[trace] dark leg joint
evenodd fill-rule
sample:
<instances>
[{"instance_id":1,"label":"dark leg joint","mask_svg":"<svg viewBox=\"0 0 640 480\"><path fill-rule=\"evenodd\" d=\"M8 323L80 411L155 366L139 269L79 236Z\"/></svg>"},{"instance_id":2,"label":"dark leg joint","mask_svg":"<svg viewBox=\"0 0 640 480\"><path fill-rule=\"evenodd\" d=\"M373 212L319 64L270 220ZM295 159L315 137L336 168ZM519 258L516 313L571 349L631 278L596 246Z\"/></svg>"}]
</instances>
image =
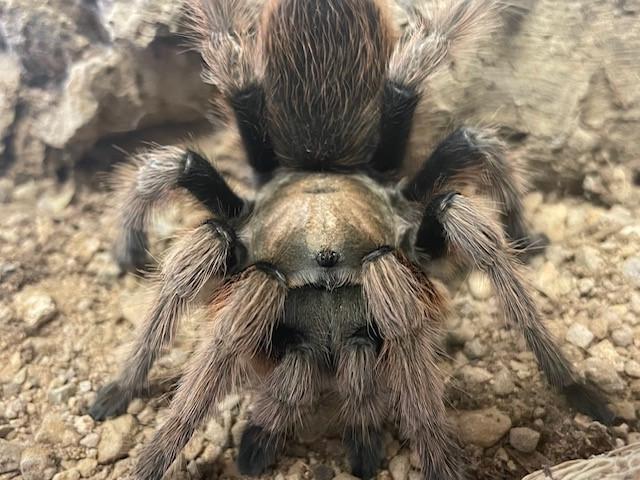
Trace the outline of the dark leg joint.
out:
<instances>
[{"instance_id":1,"label":"dark leg joint","mask_svg":"<svg viewBox=\"0 0 640 480\"><path fill-rule=\"evenodd\" d=\"M367 263L376 260L381 257L394 251L393 247L387 246L383 246L369 253L362 258L362 263Z\"/></svg>"},{"instance_id":2,"label":"dark leg joint","mask_svg":"<svg viewBox=\"0 0 640 480\"><path fill-rule=\"evenodd\" d=\"M244 208L244 201L232 191L218 171L204 158L190 149L185 155L183 170L178 180L178 185L184 188L207 207L210 211L217 215L231 218L239 216L242 212Z\"/></svg>"},{"instance_id":3,"label":"dark leg joint","mask_svg":"<svg viewBox=\"0 0 640 480\"><path fill-rule=\"evenodd\" d=\"M348 452L352 473L353 475L361 478L367 480L375 477L383 458L383 437L380 430L371 427L366 431L357 433L351 428L347 433L344 440Z\"/></svg>"},{"instance_id":4,"label":"dark leg joint","mask_svg":"<svg viewBox=\"0 0 640 480\"><path fill-rule=\"evenodd\" d=\"M129 403L132 399L130 394L122 389L118 382L111 382L100 389L97 393L96 399L88 412L91 417L97 421L105 420L106 418L120 415L125 413Z\"/></svg>"},{"instance_id":5,"label":"dark leg joint","mask_svg":"<svg viewBox=\"0 0 640 480\"><path fill-rule=\"evenodd\" d=\"M613 425L620 421L607 405L607 399L598 390L596 386L589 383L575 382L560 389L570 405L576 410L584 414L605 425Z\"/></svg>"},{"instance_id":6,"label":"dark leg joint","mask_svg":"<svg viewBox=\"0 0 640 480\"><path fill-rule=\"evenodd\" d=\"M275 463L277 450L277 442L271 434L261 427L250 423L245 430L242 435L239 448L238 456L236 460L239 472L243 475L256 476L261 474L266 471L269 467Z\"/></svg>"},{"instance_id":7,"label":"dark leg joint","mask_svg":"<svg viewBox=\"0 0 640 480\"><path fill-rule=\"evenodd\" d=\"M257 262L253 265L256 269L261 271L274 278L286 286L287 284L287 280L285 274L281 271L274 265L270 263L260 261L262 262Z\"/></svg>"},{"instance_id":8,"label":"dark leg joint","mask_svg":"<svg viewBox=\"0 0 640 480\"><path fill-rule=\"evenodd\" d=\"M447 251L447 246L446 235L441 220L442 216L450 209L459 194L460 193L453 191L438 195L431 200L426 208L416 236L416 247L425 253L429 255L431 259L441 258Z\"/></svg>"}]
</instances>

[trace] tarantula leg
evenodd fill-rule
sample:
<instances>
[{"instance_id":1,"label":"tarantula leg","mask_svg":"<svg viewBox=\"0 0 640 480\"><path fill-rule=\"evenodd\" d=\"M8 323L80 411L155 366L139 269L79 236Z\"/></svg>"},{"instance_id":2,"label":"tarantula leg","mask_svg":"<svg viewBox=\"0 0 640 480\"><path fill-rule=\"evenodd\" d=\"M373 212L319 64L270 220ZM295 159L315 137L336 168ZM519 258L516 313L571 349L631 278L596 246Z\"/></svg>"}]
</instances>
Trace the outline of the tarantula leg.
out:
<instances>
[{"instance_id":1,"label":"tarantula leg","mask_svg":"<svg viewBox=\"0 0 640 480\"><path fill-rule=\"evenodd\" d=\"M522 200L523 189L516 168L506 160L504 145L498 139L489 133L464 127L455 131L442 141L413 178L405 187L403 193L411 201L423 201L439 191L453 190L462 185L469 185L480 188L488 193L500 206L504 228L508 238L524 252L544 248L549 242L544 235L531 233L524 218ZM432 241L435 253L442 249L442 245Z\"/></svg>"},{"instance_id":2,"label":"tarantula leg","mask_svg":"<svg viewBox=\"0 0 640 480\"><path fill-rule=\"evenodd\" d=\"M385 397L376 373L377 356L382 342L373 324L358 330L344 340L337 361L337 376L338 390L342 398L342 406L341 417L346 426L344 442L348 452L352 474L363 479L374 478L384 456L383 444L382 425L387 410Z\"/></svg>"},{"instance_id":3,"label":"tarantula leg","mask_svg":"<svg viewBox=\"0 0 640 480\"><path fill-rule=\"evenodd\" d=\"M316 402L319 396L320 362L318 358L318 347L304 341L286 346L287 351L265 381L255 403L250 422L242 436L237 461L240 474L255 476L262 473L275 462L278 449L282 447L287 436L300 426L304 417Z\"/></svg>"},{"instance_id":4,"label":"tarantula leg","mask_svg":"<svg viewBox=\"0 0 640 480\"><path fill-rule=\"evenodd\" d=\"M449 192L434 197L425 212L423 224L439 223L441 230L444 234L450 253L459 258L465 263L485 272L489 276L507 320L522 332L528 346L534 354L540 367L551 385L566 395L573 407L605 424L610 424L616 419L607 406L605 398L592 386L581 381L543 323L533 298L520 272L518 261L511 252L501 230L480 207L468 198L454 192ZM417 238L417 247L423 242L428 230L420 228L421 235Z\"/></svg>"},{"instance_id":5,"label":"tarantula leg","mask_svg":"<svg viewBox=\"0 0 640 480\"><path fill-rule=\"evenodd\" d=\"M229 187L223 178L207 160L194 152L177 147L162 147L137 156L134 162L138 167L133 170L127 167L121 170L120 187L124 195L121 199L119 225L120 229L115 245L115 256L120 265L126 269L140 269L147 263L147 252L148 244L146 230L154 208L175 190L184 189L211 211L216 217L229 218L237 216L243 211L244 203Z\"/></svg>"},{"instance_id":6,"label":"tarantula leg","mask_svg":"<svg viewBox=\"0 0 640 480\"><path fill-rule=\"evenodd\" d=\"M278 166L269 137L264 126L265 120L264 92L260 86L254 84L230 96L230 103L234 111L240 135L247 153L249 163L257 173L266 177Z\"/></svg>"},{"instance_id":7,"label":"tarantula leg","mask_svg":"<svg viewBox=\"0 0 640 480\"><path fill-rule=\"evenodd\" d=\"M381 130L380 143L371 161L372 168L382 172L400 169L404 160L415 110L420 98L418 92L414 89L393 81L387 80L383 93L383 107L381 117Z\"/></svg>"},{"instance_id":8,"label":"tarantula leg","mask_svg":"<svg viewBox=\"0 0 640 480\"><path fill-rule=\"evenodd\" d=\"M259 268L251 268L227 285L225 290L214 301L213 307L216 312L212 327L211 338L200 345L186 370L181 383L172 402L168 418L141 452L135 470L137 480L160 480L197 428L210 414L215 406L224 396L247 380L249 359L255 356L265 341L269 343L272 330L282 314L287 287L280 277Z\"/></svg>"},{"instance_id":9,"label":"tarantula leg","mask_svg":"<svg viewBox=\"0 0 640 480\"><path fill-rule=\"evenodd\" d=\"M102 388L89 412L94 419L101 420L107 417L123 413L132 399L144 391L148 374L162 348L172 343L179 319L189 303L194 302L198 294L207 282L213 279L221 280L234 260L233 248L236 242L235 233L222 223L210 219L174 245L169 252L160 275L161 285L154 301L143 323L117 380Z\"/></svg>"},{"instance_id":10,"label":"tarantula leg","mask_svg":"<svg viewBox=\"0 0 640 480\"><path fill-rule=\"evenodd\" d=\"M460 480L465 477L458 453L459 447L454 439L447 419L444 401L445 388L436 361L438 326L444 315L445 299L426 276L406 265L391 252L365 260L363 275L363 289L372 320L376 324L383 342L377 361L377 371L390 395L390 404L394 406L400 429L405 436L412 440L421 462L423 478L430 480Z\"/></svg>"}]
</instances>

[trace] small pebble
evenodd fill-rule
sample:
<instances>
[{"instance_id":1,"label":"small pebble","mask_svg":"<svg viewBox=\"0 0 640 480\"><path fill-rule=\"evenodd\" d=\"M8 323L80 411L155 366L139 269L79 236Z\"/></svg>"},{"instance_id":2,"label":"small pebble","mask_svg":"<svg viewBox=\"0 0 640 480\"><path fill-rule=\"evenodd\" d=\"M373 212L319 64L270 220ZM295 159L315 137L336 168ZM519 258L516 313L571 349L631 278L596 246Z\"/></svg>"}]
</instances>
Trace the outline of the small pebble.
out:
<instances>
[{"instance_id":1,"label":"small pebble","mask_svg":"<svg viewBox=\"0 0 640 480\"><path fill-rule=\"evenodd\" d=\"M63 472L58 473L54 475L53 480L79 480L81 477L79 472L75 469L70 469L72 470L67 470Z\"/></svg>"},{"instance_id":2,"label":"small pebble","mask_svg":"<svg viewBox=\"0 0 640 480\"><path fill-rule=\"evenodd\" d=\"M612 331L611 336L614 344L619 347L626 347L632 344L634 338L633 331L627 326L625 325L621 327Z\"/></svg>"},{"instance_id":3,"label":"small pebble","mask_svg":"<svg viewBox=\"0 0 640 480\"><path fill-rule=\"evenodd\" d=\"M478 338L475 338L470 341L465 343L464 352L467 357L472 360L477 359L484 357L487 353L488 349L486 345Z\"/></svg>"},{"instance_id":4,"label":"small pebble","mask_svg":"<svg viewBox=\"0 0 640 480\"><path fill-rule=\"evenodd\" d=\"M393 479L394 480L407 480L410 468L410 460L408 455L404 454L400 454L392 458L389 464L389 470Z\"/></svg>"},{"instance_id":5,"label":"small pebble","mask_svg":"<svg viewBox=\"0 0 640 480\"><path fill-rule=\"evenodd\" d=\"M622 271L624 275L629 281L633 285L640 288L640 257L636 256L630 258L625 261L622 267Z\"/></svg>"},{"instance_id":6,"label":"small pebble","mask_svg":"<svg viewBox=\"0 0 640 480\"><path fill-rule=\"evenodd\" d=\"M461 440L466 444L473 444L478 446L487 448L497 443L510 429L512 425L510 418L496 408L490 408L482 410L470 411L461 413L458 418L458 424Z\"/></svg>"},{"instance_id":7,"label":"small pebble","mask_svg":"<svg viewBox=\"0 0 640 480\"><path fill-rule=\"evenodd\" d=\"M127 413L134 415L137 415L141 413L144 409L146 405L144 401L138 398L136 398L130 402L127 408Z\"/></svg>"},{"instance_id":8,"label":"small pebble","mask_svg":"<svg viewBox=\"0 0 640 480\"><path fill-rule=\"evenodd\" d=\"M535 451L540 438L540 433L532 429L525 427L515 427L510 430L509 435L509 443L517 450L526 453L530 453Z\"/></svg>"},{"instance_id":9,"label":"small pebble","mask_svg":"<svg viewBox=\"0 0 640 480\"><path fill-rule=\"evenodd\" d=\"M470 365L466 365L461 368L460 373L464 381L469 384L480 384L485 383L492 379L493 375L489 371L485 369L480 367L475 367Z\"/></svg>"},{"instance_id":10,"label":"small pebble","mask_svg":"<svg viewBox=\"0 0 640 480\"><path fill-rule=\"evenodd\" d=\"M95 425L95 421L88 415L81 416L75 417L73 423L76 430L80 435L86 435L92 431Z\"/></svg>"},{"instance_id":11,"label":"small pebble","mask_svg":"<svg viewBox=\"0 0 640 480\"><path fill-rule=\"evenodd\" d=\"M25 324L25 329L28 334L34 334L44 325L52 319L58 312L57 307L52 297L45 292L37 289L27 289L16 295L15 304L18 314Z\"/></svg>"},{"instance_id":12,"label":"small pebble","mask_svg":"<svg viewBox=\"0 0 640 480\"><path fill-rule=\"evenodd\" d=\"M640 378L640 363L634 360L630 360L625 363L625 372L628 376L636 378Z\"/></svg>"},{"instance_id":13,"label":"small pebble","mask_svg":"<svg viewBox=\"0 0 640 480\"><path fill-rule=\"evenodd\" d=\"M624 369L624 360L617 351L611 342L607 338L589 348L589 353L613 366L617 372L622 372Z\"/></svg>"},{"instance_id":14,"label":"small pebble","mask_svg":"<svg viewBox=\"0 0 640 480\"><path fill-rule=\"evenodd\" d=\"M59 415L53 414L47 414L43 419L41 425L36 434L35 438L37 442L40 442L52 444L59 444L64 446L73 445L78 442L78 434L72 429L66 425Z\"/></svg>"},{"instance_id":15,"label":"small pebble","mask_svg":"<svg viewBox=\"0 0 640 480\"><path fill-rule=\"evenodd\" d=\"M626 384L618 374L614 365L607 361L596 357L591 357L586 360L584 364L586 377L594 382L607 393L615 394L624 391L626 387Z\"/></svg>"},{"instance_id":16,"label":"small pebble","mask_svg":"<svg viewBox=\"0 0 640 480\"><path fill-rule=\"evenodd\" d=\"M334 477L334 480L360 480L359 478L344 472L342 473L340 473Z\"/></svg>"},{"instance_id":17,"label":"small pebble","mask_svg":"<svg viewBox=\"0 0 640 480\"><path fill-rule=\"evenodd\" d=\"M585 326L580 323L573 323L567 331L565 338L570 343L581 348L586 349L590 345L594 338L593 333Z\"/></svg>"},{"instance_id":18,"label":"small pebble","mask_svg":"<svg viewBox=\"0 0 640 480\"><path fill-rule=\"evenodd\" d=\"M85 436L85 437L81 439L80 444L88 448L95 448L99 445L100 435L97 433L90 433Z\"/></svg>"},{"instance_id":19,"label":"small pebble","mask_svg":"<svg viewBox=\"0 0 640 480\"><path fill-rule=\"evenodd\" d=\"M23 451L20 461L20 471L24 480L49 480L54 476L55 472L53 461L47 449L39 446L37 447L29 447Z\"/></svg>"},{"instance_id":20,"label":"small pebble","mask_svg":"<svg viewBox=\"0 0 640 480\"><path fill-rule=\"evenodd\" d=\"M51 389L48 393L48 399L50 403L55 405L64 404L75 394L76 390L76 385L72 384L68 384L62 386Z\"/></svg>"},{"instance_id":21,"label":"small pebble","mask_svg":"<svg viewBox=\"0 0 640 480\"><path fill-rule=\"evenodd\" d=\"M127 414L120 417L108 421L103 424L102 432L100 441L98 445L98 462L101 464L108 464L126 456L131 445L132 437L135 426L135 419L131 414Z\"/></svg>"},{"instance_id":22,"label":"small pebble","mask_svg":"<svg viewBox=\"0 0 640 480\"><path fill-rule=\"evenodd\" d=\"M85 458L78 461L76 468L80 473L82 477L87 478L94 474L98 465L97 460L89 458Z\"/></svg>"},{"instance_id":23,"label":"small pebble","mask_svg":"<svg viewBox=\"0 0 640 480\"><path fill-rule=\"evenodd\" d=\"M228 431L215 420L217 419L211 419L208 423L205 430L204 434L205 438L213 444L218 446L222 448L226 447L228 440Z\"/></svg>"},{"instance_id":24,"label":"small pebble","mask_svg":"<svg viewBox=\"0 0 640 480\"><path fill-rule=\"evenodd\" d=\"M334 470L330 466L323 463L319 463L312 466L311 468L315 480L330 480L334 478Z\"/></svg>"},{"instance_id":25,"label":"small pebble","mask_svg":"<svg viewBox=\"0 0 640 480\"><path fill-rule=\"evenodd\" d=\"M601 274L605 266L605 262L600 253L596 248L589 246L582 246L576 251L575 256L576 265L592 275Z\"/></svg>"},{"instance_id":26,"label":"small pebble","mask_svg":"<svg viewBox=\"0 0 640 480\"><path fill-rule=\"evenodd\" d=\"M493 383L493 389L496 394L500 396L505 396L511 394L515 389L515 385L512 377L510 372L506 369L502 369L494 376Z\"/></svg>"},{"instance_id":27,"label":"small pebble","mask_svg":"<svg viewBox=\"0 0 640 480\"><path fill-rule=\"evenodd\" d=\"M622 401L614 403L614 410L617 415L618 416L626 421L630 422L634 422L636 419L636 411L635 407L633 403L629 401Z\"/></svg>"},{"instance_id":28,"label":"small pebble","mask_svg":"<svg viewBox=\"0 0 640 480\"><path fill-rule=\"evenodd\" d=\"M485 300L491 297L492 291L491 285L486 275L482 273L477 271L473 271L469 276L467 282L468 287L471 294L475 299L480 300Z\"/></svg>"},{"instance_id":29,"label":"small pebble","mask_svg":"<svg viewBox=\"0 0 640 480\"><path fill-rule=\"evenodd\" d=\"M0 474L7 472L17 472L19 469L22 452L24 447L18 444L1 439L0 440Z\"/></svg>"}]
</instances>

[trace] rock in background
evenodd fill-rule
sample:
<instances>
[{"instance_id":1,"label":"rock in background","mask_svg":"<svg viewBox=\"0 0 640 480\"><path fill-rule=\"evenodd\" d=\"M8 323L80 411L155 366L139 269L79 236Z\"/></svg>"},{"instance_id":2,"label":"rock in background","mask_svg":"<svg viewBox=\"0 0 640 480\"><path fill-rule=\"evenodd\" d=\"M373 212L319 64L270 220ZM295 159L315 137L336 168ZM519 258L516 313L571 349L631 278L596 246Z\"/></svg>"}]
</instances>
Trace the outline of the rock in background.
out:
<instances>
[{"instance_id":1,"label":"rock in background","mask_svg":"<svg viewBox=\"0 0 640 480\"><path fill-rule=\"evenodd\" d=\"M607 198L608 193L626 185L640 165L640 144L637 133L640 127L640 59L636 52L640 51L640 0L515 0L503 12L504 24L481 51L478 61L450 70L449 74L435 82L423 110L431 135L421 131L414 141L416 153L420 158L441 133L461 123L495 126L512 143L512 151L525 160L538 185L550 189L561 187L575 193L585 192L611 205L620 199Z\"/></svg>"},{"instance_id":2,"label":"rock in background","mask_svg":"<svg viewBox=\"0 0 640 480\"><path fill-rule=\"evenodd\" d=\"M502 14L504 21L475 62L456 66L432 85L420 113L426 127L413 135L413 166L418 163L446 131L462 123L475 125L492 124L512 143L513 151L531 167L537 184L548 189L561 188L588 195L611 205L625 192L640 164L640 144L637 133L640 128L640 57L639 0L513 0ZM200 61L195 54L177 54L184 50L180 32L182 0L5 0L0 6L0 139L1 171L10 168L21 177L55 172L81 161L99 141L146 128L205 120L210 89L199 80ZM402 7L428 0L397 0Z\"/></svg>"},{"instance_id":3,"label":"rock in background","mask_svg":"<svg viewBox=\"0 0 640 480\"><path fill-rule=\"evenodd\" d=\"M181 20L181 2L166 0L5 0L0 5L0 149L2 171L12 167L22 177L53 173L78 162L101 139L117 134L160 125L185 123L203 118L207 105L208 89L199 79L200 60L194 53L179 55L186 49L177 34Z\"/></svg>"}]
</instances>

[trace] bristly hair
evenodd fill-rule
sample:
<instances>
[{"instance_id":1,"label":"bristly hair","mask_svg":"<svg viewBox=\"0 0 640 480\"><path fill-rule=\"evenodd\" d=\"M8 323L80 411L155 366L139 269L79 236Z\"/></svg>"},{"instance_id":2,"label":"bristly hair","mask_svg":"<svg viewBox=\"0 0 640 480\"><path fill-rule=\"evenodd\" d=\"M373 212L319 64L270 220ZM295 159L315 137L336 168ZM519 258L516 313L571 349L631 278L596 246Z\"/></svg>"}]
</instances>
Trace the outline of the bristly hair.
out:
<instances>
[{"instance_id":1,"label":"bristly hair","mask_svg":"<svg viewBox=\"0 0 640 480\"><path fill-rule=\"evenodd\" d=\"M419 91L423 88L425 80L438 72L447 60L459 58L469 51L475 50L477 42L494 31L497 25L498 12L502 7L498 0L417 0L410 13L409 26L400 40L391 58L389 66L389 80Z\"/></svg>"},{"instance_id":2,"label":"bristly hair","mask_svg":"<svg viewBox=\"0 0 640 480\"><path fill-rule=\"evenodd\" d=\"M265 10L262 26L264 67L264 86L270 137L279 160L284 166L308 169L332 169L349 168L367 163L378 141L378 129L386 66L391 51L393 40L390 20L379 4L372 0L272 0Z\"/></svg>"},{"instance_id":3,"label":"bristly hair","mask_svg":"<svg viewBox=\"0 0 640 480\"><path fill-rule=\"evenodd\" d=\"M188 36L194 48L201 53L204 63L202 76L204 81L215 86L228 98L247 86L255 83L257 78L256 61L256 50L257 30L261 9L263 2L258 0L187 0L185 6L187 20L189 28Z\"/></svg>"}]
</instances>

